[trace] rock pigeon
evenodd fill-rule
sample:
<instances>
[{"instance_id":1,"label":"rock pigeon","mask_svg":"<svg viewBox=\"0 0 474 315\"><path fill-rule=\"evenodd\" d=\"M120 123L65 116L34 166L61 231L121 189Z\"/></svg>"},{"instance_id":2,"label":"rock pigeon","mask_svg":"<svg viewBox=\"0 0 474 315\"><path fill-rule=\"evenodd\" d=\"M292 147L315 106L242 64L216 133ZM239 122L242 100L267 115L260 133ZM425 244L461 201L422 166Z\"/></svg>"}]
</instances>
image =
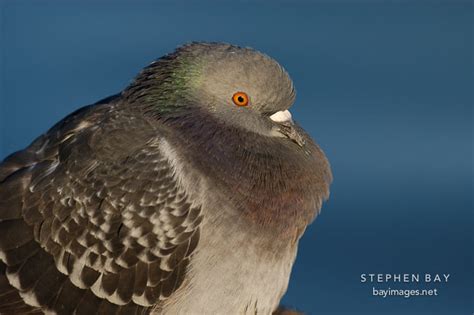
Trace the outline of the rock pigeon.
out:
<instances>
[{"instance_id":1,"label":"rock pigeon","mask_svg":"<svg viewBox=\"0 0 474 315\"><path fill-rule=\"evenodd\" d=\"M44 313L78 314L271 314L276 310L287 287L299 240L308 224L315 218L328 194L332 177L329 164L324 154L307 133L294 122L288 110L295 100L295 90L289 75L275 60L255 50L222 43L198 43L186 44L150 64L120 93L73 112L35 140L30 146L7 157L0 165L0 314Z\"/></svg>"}]
</instances>

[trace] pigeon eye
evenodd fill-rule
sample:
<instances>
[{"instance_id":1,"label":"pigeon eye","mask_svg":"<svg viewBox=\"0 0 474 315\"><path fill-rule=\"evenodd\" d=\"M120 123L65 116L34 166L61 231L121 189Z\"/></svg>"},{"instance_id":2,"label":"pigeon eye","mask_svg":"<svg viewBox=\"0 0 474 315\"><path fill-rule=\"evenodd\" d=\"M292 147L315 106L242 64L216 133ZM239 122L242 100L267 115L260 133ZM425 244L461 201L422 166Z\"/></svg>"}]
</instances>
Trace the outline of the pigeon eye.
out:
<instances>
[{"instance_id":1,"label":"pigeon eye","mask_svg":"<svg viewBox=\"0 0 474 315\"><path fill-rule=\"evenodd\" d=\"M243 92L236 92L232 97L232 99L235 105L240 106L247 106L249 102L249 98L247 94Z\"/></svg>"}]
</instances>

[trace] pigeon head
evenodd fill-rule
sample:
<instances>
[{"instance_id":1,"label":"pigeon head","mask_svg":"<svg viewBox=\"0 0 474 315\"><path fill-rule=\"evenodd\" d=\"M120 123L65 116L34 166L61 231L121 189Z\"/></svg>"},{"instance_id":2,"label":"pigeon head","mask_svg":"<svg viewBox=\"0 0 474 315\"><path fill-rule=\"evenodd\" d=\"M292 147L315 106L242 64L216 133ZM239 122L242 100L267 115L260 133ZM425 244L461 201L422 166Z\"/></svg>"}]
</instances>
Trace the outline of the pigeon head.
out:
<instances>
[{"instance_id":1,"label":"pigeon head","mask_svg":"<svg viewBox=\"0 0 474 315\"><path fill-rule=\"evenodd\" d=\"M288 109L294 101L295 93L292 82L288 75L276 61L261 53L249 48L244 48L223 44L192 44L177 51L184 51L184 55L200 65L199 74L193 79L195 96L201 97L200 101L214 111L225 113L230 109L236 112L244 112L249 111L261 114L271 114L275 112Z\"/></svg>"},{"instance_id":2,"label":"pigeon head","mask_svg":"<svg viewBox=\"0 0 474 315\"><path fill-rule=\"evenodd\" d=\"M159 59L146 68L142 72L125 92L128 99L135 103L146 104L148 110L156 113L161 117L177 117L191 113L195 110L203 111L211 115L217 120L225 124L269 136L286 136L297 142L301 141L292 126L291 115L288 110L295 100L295 92L293 84L287 72L273 59L255 50L222 43L192 43L178 48L176 51Z\"/></svg>"}]
</instances>

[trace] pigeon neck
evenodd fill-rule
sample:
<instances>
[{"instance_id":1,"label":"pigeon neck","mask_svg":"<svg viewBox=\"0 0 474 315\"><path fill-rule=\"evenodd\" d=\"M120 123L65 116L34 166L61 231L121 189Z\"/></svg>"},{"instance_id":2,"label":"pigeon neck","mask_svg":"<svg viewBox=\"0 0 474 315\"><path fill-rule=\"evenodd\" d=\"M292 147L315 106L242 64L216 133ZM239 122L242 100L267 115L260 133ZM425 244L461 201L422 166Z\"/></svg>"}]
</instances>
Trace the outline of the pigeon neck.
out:
<instances>
[{"instance_id":1,"label":"pigeon neck","mask_svg":"<svg viewBox=\"0 0 474 315\"><path fill-rule=\"evenodd\" d=\"M211 179L217 189L222 190L231 200L242 216L258 226L292 232L295 228L302 229L314 219L323 201L327 196L331 176L328 163L323 153L306 134L306 147L303 151L295 144L285 139L265 136L223 125L203 113L194 113L189 116L166 121L178 138L175 143L189 162Z\"/></svg>"}]
</instances>

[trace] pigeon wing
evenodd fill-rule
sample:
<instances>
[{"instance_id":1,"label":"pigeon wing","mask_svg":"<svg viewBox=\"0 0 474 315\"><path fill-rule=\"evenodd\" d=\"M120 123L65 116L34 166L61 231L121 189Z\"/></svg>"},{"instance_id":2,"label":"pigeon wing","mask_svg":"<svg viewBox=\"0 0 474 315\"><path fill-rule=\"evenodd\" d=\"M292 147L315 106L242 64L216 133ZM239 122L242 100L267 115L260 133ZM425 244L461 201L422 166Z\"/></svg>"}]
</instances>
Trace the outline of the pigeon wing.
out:
<instances>
[{"instance_id":1,"label":"pigeon wing","mask_svg":"<svg viewBox=\"0 0 474 315\"><path fill-rule=\"evenodd\" d=\"M199 242L200 205L193 203L178 179L171 162L161 153L159 133L145 119L116 110L115 106L106 103L87 107L67 117L25 149L10 156L0 166L0 256L5 275L10 285L28 305L65 314L78 313L146 313L153 307L158 307L181 286L191 255ZM0 291L0 308L14 309L17 302L19 311L25 307L13 299L5 300L6 306L2 305L2 296Z\"/></svg>"}]
</instances>

